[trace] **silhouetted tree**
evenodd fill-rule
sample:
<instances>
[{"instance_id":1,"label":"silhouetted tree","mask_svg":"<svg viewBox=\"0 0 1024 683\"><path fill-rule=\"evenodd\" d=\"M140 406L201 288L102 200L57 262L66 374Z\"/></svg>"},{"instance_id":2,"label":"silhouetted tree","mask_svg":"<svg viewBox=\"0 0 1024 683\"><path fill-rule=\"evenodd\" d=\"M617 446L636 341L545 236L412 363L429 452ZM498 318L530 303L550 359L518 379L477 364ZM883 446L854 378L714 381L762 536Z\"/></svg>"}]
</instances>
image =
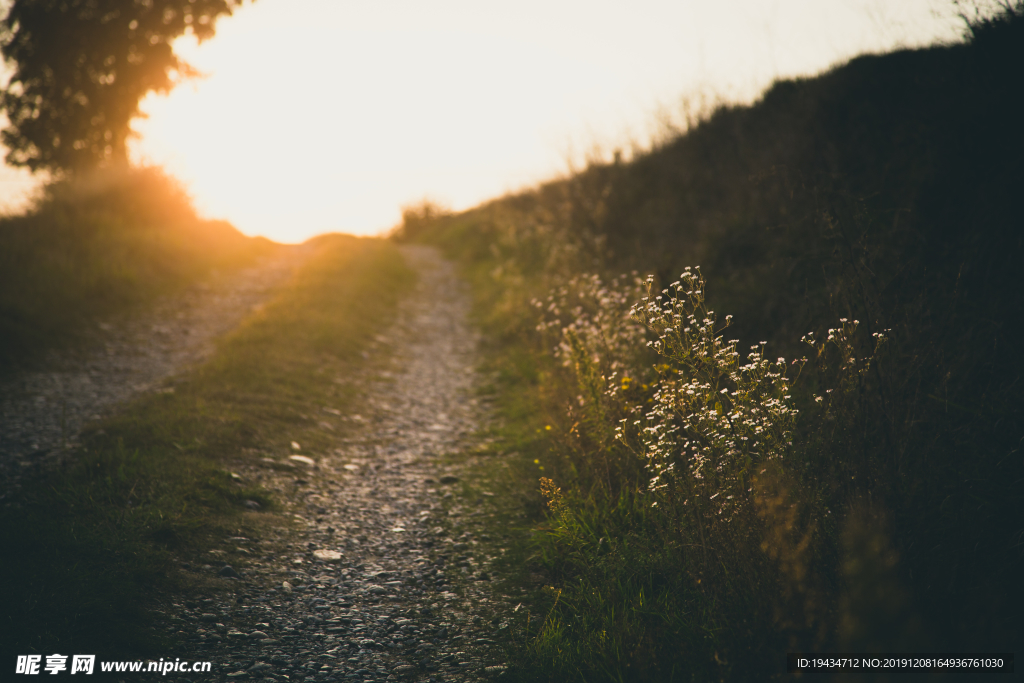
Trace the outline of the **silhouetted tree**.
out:
<instances>
[{"instance_id":1,"label":"silhouetted tree","mask_svg":"<svg viewBox=\"0 0 1024 683\"><path fill-rule=\"evenodd\" d=\"M14 70L8 86L0 97L0 104L11 122L1 135L8 148L7 163L36 170L72 171L127 162L126 141L141 98L151 91L167 92L179 78L195 72L175 55L171 42L188 31L202 40L212 37L217 17L231 13L244 0L15 0L0 27L0 53Z\"/></svg>"}]
</instances>

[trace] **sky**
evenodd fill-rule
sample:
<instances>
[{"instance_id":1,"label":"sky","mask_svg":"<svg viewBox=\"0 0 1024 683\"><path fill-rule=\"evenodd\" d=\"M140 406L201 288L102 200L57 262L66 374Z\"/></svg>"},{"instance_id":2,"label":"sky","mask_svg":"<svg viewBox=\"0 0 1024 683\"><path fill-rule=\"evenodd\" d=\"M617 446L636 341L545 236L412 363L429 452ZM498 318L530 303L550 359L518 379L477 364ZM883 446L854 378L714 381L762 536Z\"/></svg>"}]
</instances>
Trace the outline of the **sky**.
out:
<instances>
[{"instance_id":1,"label":"sky","mask_svg":"<svg viewBox=\"0 0 1024 683\"><path fill-rule=\"evenodd\" d=\"M217 36L199 45L187 36L175 44L179 55L205 75L176 87L168 96L149 95L141 105L148 118L137 120L131 155L136 162L161 164L186 184L202 216L229 220L244 233L297 243L324 231L377 234L399 223L402 206L428 199L457 210L565 173L595 150L644 148L663 129L658 121L684 121L684 103L751 102L776 78L815 74L858 54L958 40L962 32L950 0L521 0L257 0L217 23ZM0 168L0 204L14 209L38 181L19 170Z\"/></svg>"}]
</instances>

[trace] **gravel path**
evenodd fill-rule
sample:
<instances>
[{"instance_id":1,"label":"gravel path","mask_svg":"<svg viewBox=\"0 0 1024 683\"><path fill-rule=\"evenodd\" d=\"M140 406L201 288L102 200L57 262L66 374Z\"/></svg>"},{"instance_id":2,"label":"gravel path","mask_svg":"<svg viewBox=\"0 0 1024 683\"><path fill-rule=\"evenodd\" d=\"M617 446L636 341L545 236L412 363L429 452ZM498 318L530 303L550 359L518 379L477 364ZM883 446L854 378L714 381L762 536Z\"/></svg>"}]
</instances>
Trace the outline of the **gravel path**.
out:
<instances>
[{"instance_id":1,"label":"gravel path","mask_svg":"<svg viewBox=\"0 0 1024 683\"><path fill-rule=\"evenodd\" d=\"M186 366L206 358L212 352L216 338L237 326L246 315L263 304L304 260L309 250L294 246L256 266L192 288L178 296L165 298L145 315L110 323L99 323L95 339L85 351L72 350L53 354L46 360L47 371L27 372L0 385L0 500L13 497L25 475L77 445L77 437L86 421L101 417L136 394L158 388L161 381Z\"/></svg>"},{"instance_id":2,"label":"gravel path","mask_svg":"<svg viewBox=\"0 0 1024 683\"><path fill-rule=\"evenodd\" d=\"M239 467L238 476L276 491L284 513L246 513L261 530L259 538L236 537L197 564L184 563L184 568L220 586L211 598L183 598L164 606L163 626L188 645L182 659L214 662L214 675L195 676L195 680L326 681L476 681L500 677L504 670L492 639L507 626L493 617L506 611L504 599L490 590L486 537L473 531L490 504L487 491L466 498L458 470L439 466L439 456L472 448L487 413L474 396L476 337L465 320L470 298L450 267L432 249L405 247L406 258L421 276L417 291L404 302L394 327L377 341L395 351L393 370L368 378L367 396L356 415L324 414L358 425L328 452L313 453L294 443L292 454L268 454Z\"/></svg>"}]
</instances>

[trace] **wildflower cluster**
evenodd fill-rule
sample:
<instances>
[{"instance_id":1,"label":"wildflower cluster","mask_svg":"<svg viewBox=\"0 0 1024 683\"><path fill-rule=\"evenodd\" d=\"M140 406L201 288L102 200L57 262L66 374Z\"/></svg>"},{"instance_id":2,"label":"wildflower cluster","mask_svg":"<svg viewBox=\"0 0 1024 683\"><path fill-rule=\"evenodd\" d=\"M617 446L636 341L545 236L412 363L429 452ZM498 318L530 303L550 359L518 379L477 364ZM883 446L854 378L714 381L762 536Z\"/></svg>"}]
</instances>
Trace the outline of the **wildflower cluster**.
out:
<instances>
[{"instance_id":1,"label":"wildflower cluster","mask_svg":"<svg viewBox=\"0 0 1024 683\"><path fill-rule=\"evenodd\" d=\"M647 293L632 309L632 317L657 336L647 343L668 362L659 366L660 374L651 405L641 418L621 421L616 435L642 456L651 475L649 490L663 492L678 504L712 506L718 514L731 513L750 490L752 476L770 461L782 458L792 443L791 436L798 411L792 405L785 359L771 360L765 357L765 342L752 346L743 363L735 340L725 341L719 333L729 325L731 315L719 327L714 312L705 307L704 281L698 270L687 269L679 280L657 294L653 290L653 276L646 280Z\"/></svg>"},{"instance_id":2,"label":"wildflower cluster","mask_svg":"<svg viewBox=\"0 0 1024 683\"><path fill-rule=\"evenodd\" d=\"M607 283L597 274L586 274L574 277L549 295L545 301L535 299L530 303L541 312L542 319L536 328L546 343L552 345L554 353L566 367L578 363L581 352L585 353L589 362L600 369L603 377L611 382L613 394L636 383L640 370L637 357L646 340L645 329L631 318L631 306L643 292L644 281L635 274L628 276L614 277Z\"/></svg>"},{"instance_id":3,"label":"wildflower cluster","mask_svg":"<svg viewBox=\"0 0 1024 683\"><path fill-rule=\"evenodd\" d=\"M634 457L618 443L614 429L621 418L639 416L655 375L651 368L650 354L645 345L647 334L645 328L630 317L631 306L641 294L644 281L635 274L605 280L594 274L578 275L554 290L545 301L533 300L532 305L541 312L541 320L537 328L543 343L572 375L576 393L567 409L568 422L573 425L568 444L573 456L581 458L578 465L600 473L605 487L614 488L621 473L620 467L635 469Z\"/></svg>"}]
</instances>

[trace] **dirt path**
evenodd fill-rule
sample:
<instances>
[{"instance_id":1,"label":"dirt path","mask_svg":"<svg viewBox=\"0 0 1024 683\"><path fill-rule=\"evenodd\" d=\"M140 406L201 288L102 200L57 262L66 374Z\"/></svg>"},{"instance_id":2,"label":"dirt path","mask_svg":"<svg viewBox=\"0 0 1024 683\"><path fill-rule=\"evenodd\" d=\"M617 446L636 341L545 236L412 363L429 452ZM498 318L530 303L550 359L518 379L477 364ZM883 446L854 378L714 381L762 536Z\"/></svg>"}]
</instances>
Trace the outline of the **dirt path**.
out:
<instances>
[{"instance_id":1,"label":"dirt path","mask_svg":"<svg viewBox=\"0 0 1024 683\"><path fill-rule=\"evenodd\" d=\"M47 360L48 370L29 372L0 385L0 500L12 497L24 477L77 445L77 437L86 422L100 417L137 394L158 388L163 379L209 356L217 338L237 326L245 316L268 300L307 257L310 250L294 246L252 268L225 276L163 300L144 316L98 325L97 337L85 351L75 350L52 354Z\"/></svg>"},{"instance_id":2,"label":"dirt path","mask_svg":"<svg viewBox=\"0 0 1024 683\"><path fill-rule=\"evenodd\" d=\"M474 397L477 338L465 320L470 298L452 270L434 251L410 246L404 255L421 277L417 291L403 303L396 325L378 341L396 352L392 370L371 379L360 414L347 416L360 426L329 452L292 457L283 454L256 460L238 474L276 491L286 510L268 524L268 514L253 512L253 521L264 518L262 538L233 538L201 565L186 568L224 583L217 597L188 599L166 606L167 625L191 646L190 660L209 660L220 680L305 681L473 681L499 676L504 672L489 636L502 625L488 620L498 611L488 585L487 558L479 555L473 526L452 503L465 502L457 482L461 473L438 467L439 456L469 448L487 415ZM485 506L483 496L472 505Z\"/></svg>"}]
</instances>

